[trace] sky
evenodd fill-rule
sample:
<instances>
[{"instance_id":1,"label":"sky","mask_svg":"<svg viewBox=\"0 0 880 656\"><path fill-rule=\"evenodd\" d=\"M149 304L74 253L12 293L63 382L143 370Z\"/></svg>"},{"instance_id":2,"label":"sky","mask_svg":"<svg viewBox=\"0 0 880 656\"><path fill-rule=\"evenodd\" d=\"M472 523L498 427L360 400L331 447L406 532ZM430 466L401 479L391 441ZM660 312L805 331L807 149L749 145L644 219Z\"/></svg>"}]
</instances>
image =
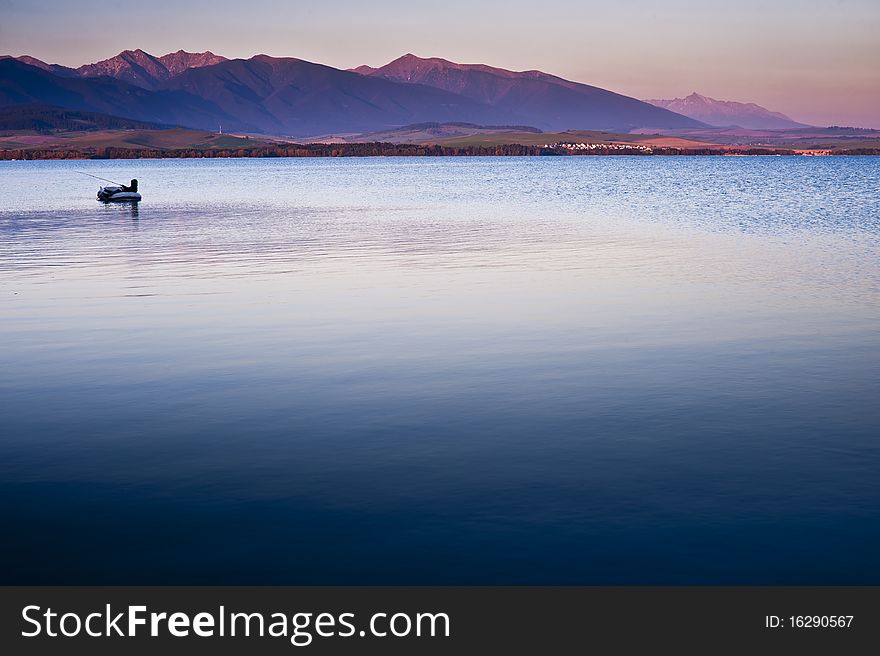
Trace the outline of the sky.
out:
<instances>
[{"instance_id":1,"label":"sky","mask_svg":"<svg viewBox=\"0 0 880 656\"><path fill-rule=\"evenodd\" d=\"M0 0L0 54L29 54L49 62L75 66L113 56L124 49L140 48L157 55L180 49L195 51L209 50L228 57L248 57L258 53L299 58L347 69L364 63L378 66L408 52L466 63L483 63L516 70L537 69L639 98L674 98L697 92L719 99L755 102L809 124L880 127L880 0L669 0L654 2L647 0L449 0L430 2L394 0L158 0L138 3L109 0Z\"/></svg>"}]
</instances>

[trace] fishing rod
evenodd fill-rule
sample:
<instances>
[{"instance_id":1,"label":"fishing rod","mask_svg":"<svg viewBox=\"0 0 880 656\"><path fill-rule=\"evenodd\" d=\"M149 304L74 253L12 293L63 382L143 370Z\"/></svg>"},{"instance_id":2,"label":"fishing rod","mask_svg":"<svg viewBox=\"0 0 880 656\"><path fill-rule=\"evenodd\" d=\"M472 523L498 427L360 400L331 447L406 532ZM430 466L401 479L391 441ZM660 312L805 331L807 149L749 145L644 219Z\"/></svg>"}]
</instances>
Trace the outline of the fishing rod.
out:
<instances>
[{"instance_id":1,"label":"fishing rod","mask_svg":"<svg viewBox=\"0 0 880 656\"><path fill-rule=\"evenodd\" d=\"M120 186L125 186L120 183L107 179L80 171L74 171L77 173L90 177L103 181L108 182Z\"/></svg>"}]
</instances>

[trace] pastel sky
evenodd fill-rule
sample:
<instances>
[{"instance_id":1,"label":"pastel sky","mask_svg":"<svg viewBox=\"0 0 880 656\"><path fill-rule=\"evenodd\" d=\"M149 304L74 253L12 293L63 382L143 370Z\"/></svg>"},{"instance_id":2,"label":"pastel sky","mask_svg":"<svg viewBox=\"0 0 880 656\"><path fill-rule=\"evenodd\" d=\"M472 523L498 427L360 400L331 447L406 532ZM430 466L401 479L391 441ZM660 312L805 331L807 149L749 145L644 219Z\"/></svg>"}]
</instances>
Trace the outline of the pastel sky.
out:
<instances>
[{"instance_id":1,"label":"pastel sky","mask_svg":"<svg viewBox=\"0 0 880 656\"><path fill-rule=\"evenodd\" d=\"M29 54L48 61L74 66L106 58L128 48L140 48L157 55L183 48L192 51L210 50L229 57L248 57L257 53L296 57L344 68L362 64L381 65L407 52L468 63L479 62L518 70L535 68L637 97L680 97L694 91L720 99L756 102L807 123L880 127L880 0L665 0L659 3L646 0L447 0L421 3L411 0L152 0L141 2L109 0L0 0L0 54Z\"/></svg>"}]
</instances>

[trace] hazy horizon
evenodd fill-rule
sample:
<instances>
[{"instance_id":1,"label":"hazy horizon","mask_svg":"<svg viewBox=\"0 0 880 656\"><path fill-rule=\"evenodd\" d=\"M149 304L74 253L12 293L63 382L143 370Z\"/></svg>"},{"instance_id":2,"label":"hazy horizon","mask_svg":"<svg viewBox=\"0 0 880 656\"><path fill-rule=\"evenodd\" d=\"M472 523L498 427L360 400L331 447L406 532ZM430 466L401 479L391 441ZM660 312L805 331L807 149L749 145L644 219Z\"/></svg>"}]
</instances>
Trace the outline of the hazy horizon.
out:
<instances>
[{"instance_id":1,"label":"hazy horizon","mask_svg":"<svg viewBox=\"0 0 880 656\"><path fill-rule=\"evenodd\" d=\"M156 0L150 6L107 10L107 4L88 0L66 3L50 0L0 0L0 54L26 55L72 67L112 57L123 50L140 48L157 56L179 50L212 52L235 59L261 54L294 57L345 69L364 64L378 67L408 52L424 57L440 57L462 63L482 63L514 70L537 69L641 99L683 97L695 91L720 100L753 102L806 123L880 128L880 38L880 5L869 0L783 0L768 8L756 0L748 0L732 5L675 0L658 5L644 0L576 3L572 0L552 0L539 6L521 1L465 3L460 0L415 8L399 0L379 0L366 7L349 0L308 1L292 4L265 0L253 0L244 7L226 0ZM119 30L120 20L134 29Z\"/></svg>"}]
</instances>

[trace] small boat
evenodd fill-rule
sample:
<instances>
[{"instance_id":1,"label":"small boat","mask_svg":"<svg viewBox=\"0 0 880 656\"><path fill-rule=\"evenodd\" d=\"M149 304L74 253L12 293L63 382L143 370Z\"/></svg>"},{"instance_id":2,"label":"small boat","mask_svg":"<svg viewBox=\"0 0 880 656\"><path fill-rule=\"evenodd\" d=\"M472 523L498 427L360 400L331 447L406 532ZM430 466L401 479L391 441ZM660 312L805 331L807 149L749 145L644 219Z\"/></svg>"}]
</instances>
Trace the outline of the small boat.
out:
<instances>
[{"instance_id":1,"label":"small boat","mask_svg":"<svg viewBox=\"0 0 880 656\"><path fill-rule=\"evenodd\" d=\"M122 201L135 202L142 200L142 196L135 191L125 191L122 186L106 186L99 189L97 195L97 199L104 202L118 202Z\"/></svg>"}]
</instances>

